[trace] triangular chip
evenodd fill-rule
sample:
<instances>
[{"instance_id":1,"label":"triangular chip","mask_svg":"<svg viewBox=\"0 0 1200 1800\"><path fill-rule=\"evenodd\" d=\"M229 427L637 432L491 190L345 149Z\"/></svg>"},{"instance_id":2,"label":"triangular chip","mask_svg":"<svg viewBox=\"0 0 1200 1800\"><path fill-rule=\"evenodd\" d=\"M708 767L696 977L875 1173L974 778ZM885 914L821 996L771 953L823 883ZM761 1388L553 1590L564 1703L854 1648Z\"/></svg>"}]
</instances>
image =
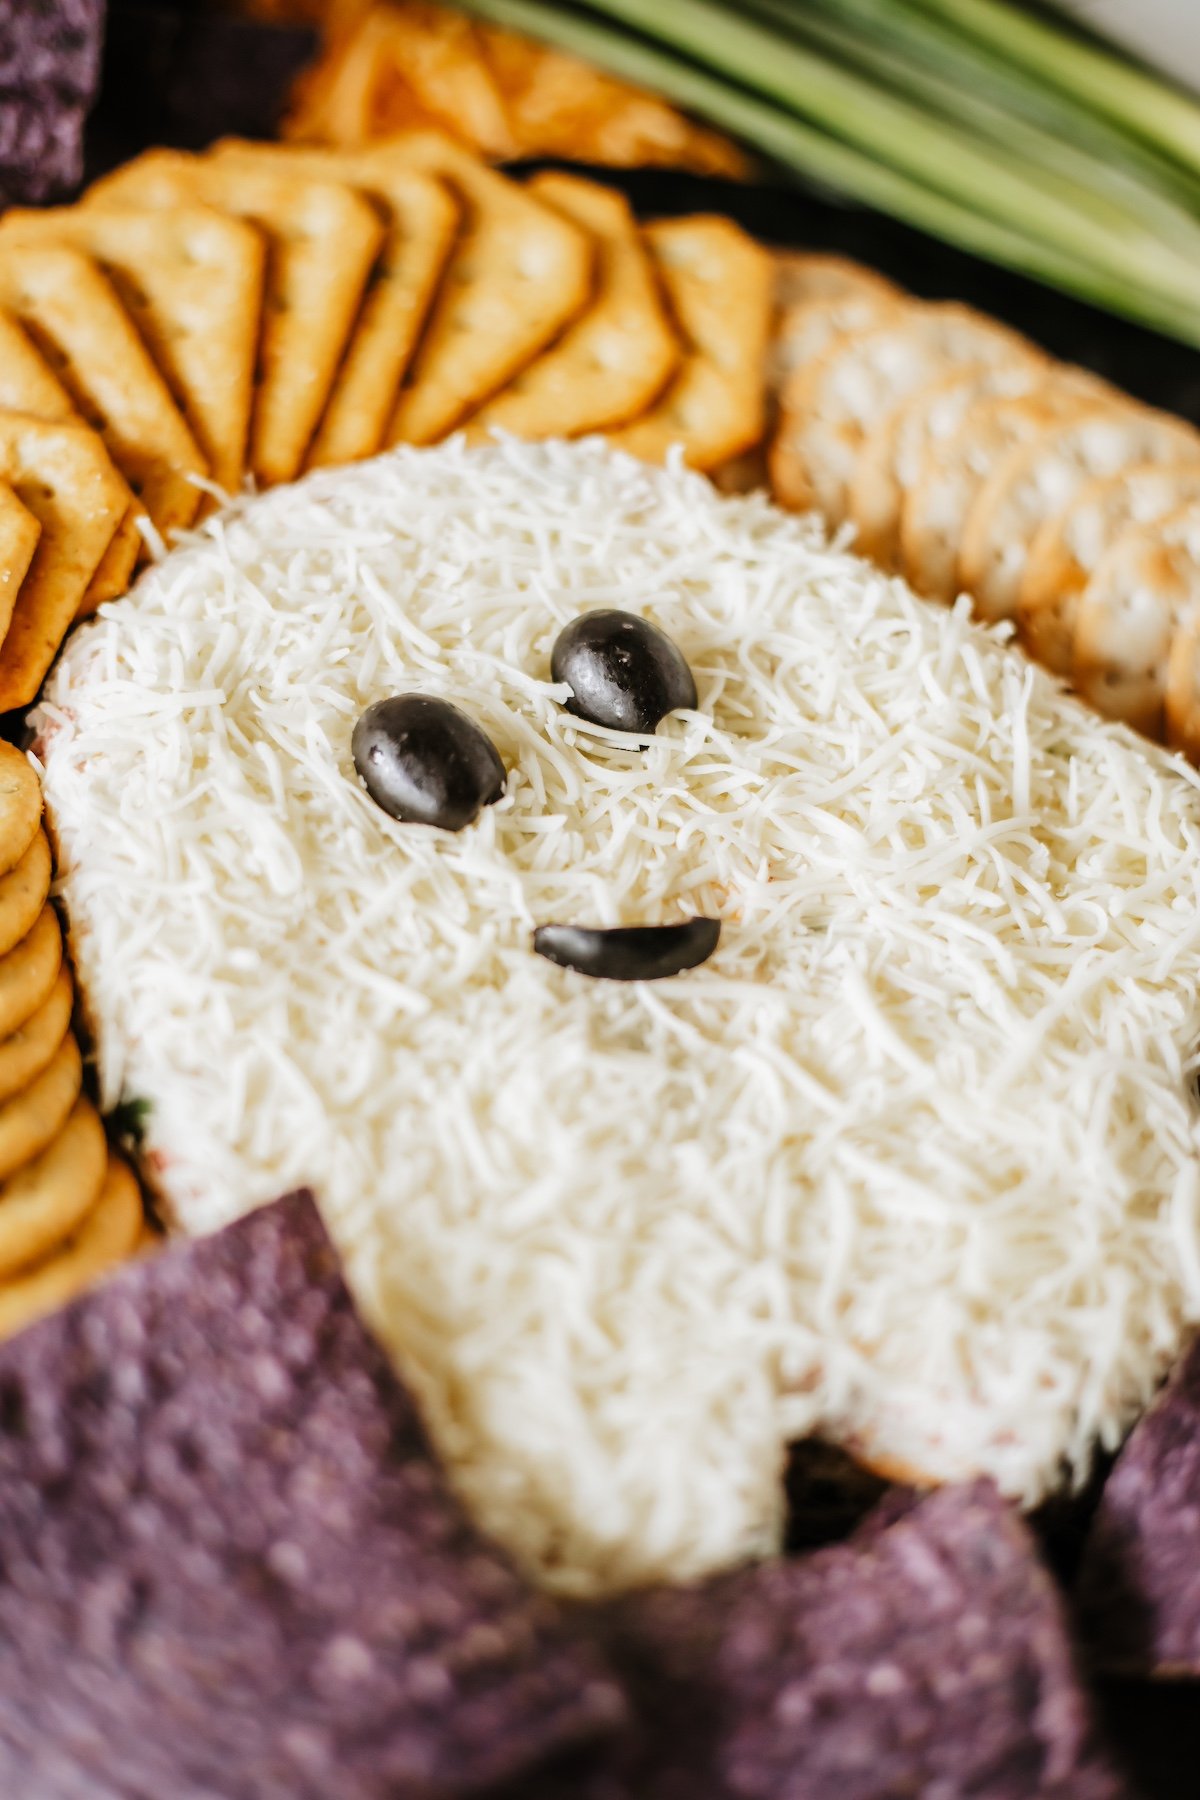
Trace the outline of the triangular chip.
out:
<instances>
[{"instance_id":1,"label":"triangular chip","mask_svg":"<svg viewBox=\"0 0 1200 1800\"><path fill-rule=\"evenodd\" d=\"M253 226L207 207L182 207L165 212L75 207L40 211L11 211L0 220L0 249L8 242L69 244L93 257L113 285L180 406L209 467L212 480L227 493L236 494L241 482L247 445L263 292L265 253L262 236Z\"/></svg>"},{"instance_id":2,"label":"triangular chip","mask_svg":"<svg viewBox=\"0 0 1200 1800\"><path fill-rule=\"evenodd\" d=\"M0 482L0 614L10 615L18 592L34 555L41 532L40 523L21 501L7 482Z\"/></svg>"},{"instance_id":3,"label":"triangular chip","mask_svg":"<svg viewBox=\"0 0 1200 1800\"><path fill-rule=\"evenodd\" d=\"M220 159L245 158L269 167L282 167L309 179L338 181L367 191L387 221L383 247L364 294L361 308L306 460L309 466L337 465L371 455L382 447L402 380L412 356L456 232L460 208L438 178L408 168L372 169L352 152L263 145L230 140L216 147Z\"/></svg>"},{"instance_id":4,"label":"triangular chip","mask_svg":"<svg viewBox=\"0 0 1200 1800\"><path fill-rule=\"evenodd\" d=\"M367 199L343 185L306 179L276 167L192 157L179 152L151 151L108 176L88 192L87 204L170 209L203 203L252 222L268 236L268 257L260 347L260 377L251 424L249 468L261 485L294 479L324 408L385 230Z\"/></svg>"},{"instance_id":5,"label":"triangular chip","mask_svg":"<svg viewBox=\"0 0 1200 1800\"><path fill-rule=\"evenodd\" d=\"M645 414L611 436L615 445L647 460L662 461L672 444L682 444L688 464L708 471L753 447L765 435L766 363L773 299L773 268L771 256L729 220L713 215L663 221L646 228L646 239L685 347L681 365L663 395Z\"/></svg>"},{"instance_id":6,"label":"triangular chip","mask_svg":"<svg viewBox=\"0 0 1200 1800\"><path fill-rule=\"evenodd\" d=\"M434 1463L414 1405L359 1322L310 1197L298 1194L218 1234L153 1254L0 1348L0 1682L8 1702L0 1715L0 1783L6 1793L285 1794L376 1800L477 1795L530 1774L547 1757L606 1736L625 1718L622 1696L600 1661L470 1525Z\"/></svg>"},{"instance_id":7,"label":"triangular chip","mask_svg":"<svg viewBox=\"0 0 1200 1800\"><path fill-rule=\"evenodd\" d=\"M427 444L447 434L526 365L582 310L590 294L592 241L578 227L438 133L413 132L374 146L366 155L369 166L385 174L397 168L414 168L444 180L463 207L462 225L389 430L389 441Z\"/></svg>"},{"instance_id":8,"label":"triangular chip","mask_svg":"<svg viewBox=\"0 0 1200 1800\"><path fill-rule=\"evenodd\" d=\"M616 191L567 174L545 173L529 182L529 192L591 233L597 245L593 300L557 341L468 422L478 432L498 426L521 437L575 436L624 424L650 406L662 390L679 361L680 347L659 296L655 275L627 201Z\"/></svg>"},{"instance_id":9,"label":"triangular chip","mask_svg":"<svg viewBox=\"0 0 1200 1800\"><path fill-rule=\"evenodd\" d=\"M0 412L0 480L6 481L41 525L41 538L14 605L0 648L0 712L31 703L67 631L95 572L125 514L128 492L96 434L86 427L35 420L16 413Z\"/></svg>"},{"instance_id":10,"label":"triangular chip","mask_svg":"<svg viewBox=\"0 0 1200 1800\"><path fill-rule=\"evenodd\" d=\"M69 248L53 245L11 244L0 248L0 305L16 315L67 390L78 413L102 435L110 455L161 534L192 523L201 497L192 477L205 475L207 466L167 388L111 285L90 259Z\"/></svg>"}]
</instances>

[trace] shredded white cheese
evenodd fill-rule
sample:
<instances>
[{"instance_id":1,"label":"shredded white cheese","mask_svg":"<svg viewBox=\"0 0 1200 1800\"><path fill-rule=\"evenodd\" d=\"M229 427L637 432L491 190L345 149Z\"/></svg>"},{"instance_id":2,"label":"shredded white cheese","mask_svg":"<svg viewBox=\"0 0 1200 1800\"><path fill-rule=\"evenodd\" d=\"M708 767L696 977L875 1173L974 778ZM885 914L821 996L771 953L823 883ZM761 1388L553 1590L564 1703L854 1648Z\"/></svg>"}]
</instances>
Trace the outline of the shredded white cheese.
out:
<instances>
[{"instance_id":1,"label":"shredded white cheese","mask_svg":"<svg viewBox=\"0 0 1200 1800\"><path fill-rule=\"evenodd\" d=\"M423 1398L438 1443L476 1516L549 1586L581 1595L709 1570L776 1542L785 1443L814 1429L941 1478L983 1469L1029 1504L1128 1427L1200 1309L1200 1167L1194 1082L1200 1033L1200 791L1190 770L1091 715L964 614L935 609L759 499L719 499L700 477L648 468L595 445L525 445L396 453L278 491L219 516L69 643L39 720L75 959L97 1033L103 1099L148 1098L150 1159L164 1203L184 1230L205 1231L297 1183L314 1184L363 1306ZM355 718L373 699L414 689L451 698L491 734L509 770L507 796L459 836L391 822L357 784L349 749ZM698 679L699 711L668 720L648 749L572 718L548 675L554 635L585 606L644 611L680 643ZM655 921L719 913L724 935L705 967L657 985L595 982L532 954L535 924Z\"/></svg>"}]
</instances>

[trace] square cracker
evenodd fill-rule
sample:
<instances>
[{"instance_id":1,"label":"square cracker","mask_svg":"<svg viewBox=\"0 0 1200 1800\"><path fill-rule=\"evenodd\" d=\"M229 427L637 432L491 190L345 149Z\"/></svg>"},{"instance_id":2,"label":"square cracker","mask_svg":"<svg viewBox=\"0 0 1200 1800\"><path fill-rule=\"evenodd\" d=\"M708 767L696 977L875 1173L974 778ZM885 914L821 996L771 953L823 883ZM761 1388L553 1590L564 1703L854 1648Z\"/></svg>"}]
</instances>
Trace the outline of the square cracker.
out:
<instances>
[{"instance_id":1,"label":"square cracker","mask_svg":"<svg viewBox=\"0 0 1200 1800\"><path fill-rule=\"evenodd\" d=\"M192 478L207 474L207 465L159 373L111 285L88 257L62 246L12 243L0 247L0 305L15 314L69 393L77 412L101 434L112 458L161 534L192 523L201 495Z\"/></svg>"},{"instance_id":2,"label":"square cracker","mask_svg":"<svg viewBox=\"0 0 1200 1800\"><path fill-rule=\"evenodd\" d=\"M0 480L6 481L41 525L41 536L0 645L0 713L31 703L71 624L91 580L126 511L127 491L97 434L85 426L41 421L13 412L0 412Z\"/></svg>"},{"instance_id":3,"label":"square cracker","mask_svg":"<svg viewBox=\"0 0 1200 1800\"><path fill-rule=\"evenodd\" d=\"M364 153L364 165L381 172L412 167L444 179L463 207L463 223L390 427L388 441L429 444L444 436L537 356L584 307L590 296L593 248L588 234L439 133L415 131L384 142Z\"/></svg>"},{"instance_id":4,"label":"square cracker","mask_svg":"<svg viewBox=\"0 0 1200 1800\"><path fill-rule=\"evenodd\" d=\"M518 374L507 388L470 419L470 425L480 431L495 425L524 438L578 435L619 425L639 415L662 391L679 361L680 347L659 296L655 275L627 201L616 191L568 174L547 173L534 178L528 188L537 198L590 231L596 240L595 286L591 303L550 348Z\"/></svg>"},{"instance_id":5,"label":"square cracker","mask_svg":"<svg viewBox=\"0 0 1200 1800\"><path fill-rule=\"evenodd\" d=\"M702 470L711 470L757 445L765 433L766 362L773 303L774 267L770 255L730 221L720 216L697 216L657 222L644 233L685 346L682 364L661 398L641 417L611 436L613 444L647 460L661 461L674 443L682 444L686 462Z\"/></svg>"},{"instance_id":6,"label":"square cracker","mask_svg":"<svg viewBox=\"0 0 1200 1800\"><path fill-rule=\"evenodd\" d=\"M370 456L382 447L393 408L457 231L460 210L447 187L435 177L410 168L370 169L351 151L266 145L231 139L218 145L215 153L223 160L238 158L278 167L311 179L337 181L365 190L383 212L387 226L382 252L367 285L358 319L306 460L308 467L337 465Z\"/></svg>"},{"instance_id":7,"label":"square cracker","mask_svg":"<svg viewBox=\"0 0 1200 1800\"><path fill-rule=\"evenodd\" d=\"M236 494L243 474L248 437L265 270L265 244L255 227L207 207L195 206L162 213L120 208L79 207L9 212L0 221L0 243L61 243L91 255L111 282L180 407L209 466L212 479L225 493Z\"/></svg>"},{"instance_id":8,"label":"square cracker","mask_svg":"<svg viewBox=\"0 0 1200 1800\"><path fill-rule=\"evenodd\" d=\"M0 410L14 411L52 422L82 422L76 413L69 395L18 323L8 314L0 310ZM139 507L128 489L126 516L97 567L80 608L86 613L125 590L143 545L138 522ZM9 617L0 605L0 616Z\"/></svg>"},{"instance_id":9,"label":"square cracker","mask_svg":"<svg viewBox=\"0 0 1200 1800\"><path fill-rule=\"evenodd\" d=\"M7 482L0 481L0 612L10 616L18 592L32 561L41 533L41 525Z\"/></svg>"},{"instance_id":10,"label":"square cracker","mask_svg":"<svg viewBox=\"0 0 1200 1800\"><path fill-rule=\"evenodd\" d=\"M266 233L268 249L257 390L250 433L250 470L262 486L292 480L298 473L327 399L384 234L384 225L369 200L344 185L302 178L281 167L199 158L162 150L148 152L102 180L89 193L86 204L169 209L203 203L252 222Z\"/></svg>"}]
</instances>

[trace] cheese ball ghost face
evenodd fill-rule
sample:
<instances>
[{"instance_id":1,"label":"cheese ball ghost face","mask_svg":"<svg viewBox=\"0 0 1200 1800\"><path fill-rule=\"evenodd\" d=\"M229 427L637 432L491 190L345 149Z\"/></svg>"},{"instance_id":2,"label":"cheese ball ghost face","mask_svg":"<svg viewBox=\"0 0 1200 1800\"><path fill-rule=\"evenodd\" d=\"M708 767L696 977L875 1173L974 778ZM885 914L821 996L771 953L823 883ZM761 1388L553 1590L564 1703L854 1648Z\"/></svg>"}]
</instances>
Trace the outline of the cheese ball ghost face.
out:
<instances>
[{"instance_id":1,"label":"cheese ball ghost face","mask_svg":"<svg viewBox=\"0 0 1200 1800\"><path fill-rule=\"evenodd\" d=\"M419 1394L440 1452L478 1519L548 1586L577 1595L702 1573L778 1543L786 1445L820 1432L869 1461L941 1480L983 1471L1030 1504L1128 1427L1200 1309L1200 1190L1194 1074L1200 1019L1198 787L1182 766L1095 719L962 614L931 607L760 500L720 500L700 477L644 467L598 444L409 450L269 494L213 521L70 643L38 719L73 946L95 1033L104 1099L148 1101L145 1163L170 1220L199 1232L302 1182L313 1185L367 1315ZM405 695L454 711L479 757L452 829L381 806L356 768L355 729L370 710ZM580 699L579 648L605 612L675 650L657 716L601 714ZM705 955L613 980L552 934L692 930L707 923Z\"/></svg>"}]
</instances>

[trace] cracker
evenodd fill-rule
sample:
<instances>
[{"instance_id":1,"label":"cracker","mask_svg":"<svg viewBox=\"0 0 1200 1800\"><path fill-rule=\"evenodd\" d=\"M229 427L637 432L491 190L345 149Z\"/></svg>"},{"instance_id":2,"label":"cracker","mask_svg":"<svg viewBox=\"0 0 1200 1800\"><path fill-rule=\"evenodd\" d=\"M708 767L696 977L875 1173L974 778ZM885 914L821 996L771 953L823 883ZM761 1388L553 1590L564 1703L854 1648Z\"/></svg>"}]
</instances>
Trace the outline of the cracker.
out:
<instances>
[{"instance_id":1,"label":"cracker","mask_svg":"<svg viewBox=\"0 0 1200 1800\"><path fill-rule=\"evenodd\" d=\"M8 1342L0 1353L0 1684L8 1702L0 1719L0 1787L11 1796L61 1794L64 1769L75 1795L386 1800L520 1793L541 1764L610 1736L626 1717L622 1695L596 1651L477 1533L434 1462L416 1406L358 1318L310 1196L296 1194L219 1232L134 1261L76 1303Z\"/></svg>"},{"instance_id":2,"label":"cracker","mask_svg":"<svg viewBox=\"0 0 1200 1800\"><path fill-rule=\"evenodd\" d=\"M388 441L427 444L442 438L536 357L583 308L589 298L593 251L589 237L572 223L438 133L416 131L375 146L365 155L371 167L383 175L396 168L415 168L445 181L462 207L462 224L388 430Z\"/></svg>"},{"instance_id":3,"label":"cracker","mask_svg":"<svg viewBox=\"0 0 1200 1800\"><path fill-rule=\"evenodd\" d=\"M1076 415L1035 433L1029 441L1014 446L996 468L974 501L965 523L960 551L959 572L963 585L973 595L976 613L988 621L1015 618L1028 550L1042 525L1061 513L1088 480L1114 474L1141 461L1174 460L1200 453L1200 434L1180 420L1123 401L1107 399L1081 408Z\"/></svg>"},{"instance_id":4,"label":"cracker","mask_svg":"<svg viewBox=\"0 0 1200 1800\"><path fill-rule=\"evenodd\" d=\"M1164 697L1165 733L1168 743L1195 763L1200 765L1200 608L1195 608L1177 622L1167 660Z\"/></svg>"},{"instance_id":5,"label":"cracker","mask_svg":"<svg viewBox=\"0 0 1200 1800\"><path fill-rule=\"evenodd\" d=\"M708 471L752 448L764 437L766 426L766 362L772 312L773 269L770 255L725 217L700 215L657 222L644 233L684 347L681 365L662 396L647 413L610 437L613 445L650 461L662 461L673 444L682 444L685 460L693 467Z\"/></svg>"},{"instance_id":6,"label":"cracker","mask_svg":"<svg viewBox=\"0 0 1200 1800\"><path fill-rule=\"evenodd\" d=\"M69 1032L48 1065L27 1088L0 1104L0 1181L38 1156L60 1133L80 1094L82 1083L82 1059L74 1036Z\"/></svg>"},{"instance_id":7,"label":"cracker","mask_svg":"<svg viewBox=\"0 0 1200 1800\"><path fill-rule=\"evenodd\" d=\"M230 495L238 491L245 465L265 271L265 240L254 226L208 207L184 206L158 213L113 206L9 212L0 222L0 249L6 242L69 245L92 256L112 284L181 409L217 486Z\"/></svg>"},{"instance_id":8,"label":"cracker","mask_svg":"<svg viewBox=\"0 0 1200 1800\"><path fill-rule=\"evenodd\" d=\"M42 795L37 773L25 755L11 744L0 740L0 870L7 874L21 863L38 833L42 812Z\"/></svg>"},{"instance_id":9,"label":"cracker","mask_svg":"<svg viewBox=\"0 0 1200 1800\"><path fill-rule=\"evenodd\" d=\"M387 222L382 250L366 288L359 314L306 460L309 467L338 465L372 455L382 447L402 382L457 232L459 209L448 188L434 176L409 168L369 169L353 153L229 142L217 146L218 157L249 156L313 179L338 181L367 191Z\"/></svg>"},{"instance_id":10,"label":"cracker","mask_svg":"<svg viewBox=\"0 0 1200 1800\"><path fill-rule=\"evenodd\" d=\"M1149 524L1128 526L1103 554L1083 590L1076 609L1073 650L1073 682L1080 695L1107 717L1120 719L1160 742L1164 735L1168 661L1177 627L1200 602L1200 506L1199 502Z\"/></svg>"},{"instance_id":11,"label":"cracker","mask_svg":"<svg viewBox=\"0 0 1200 1800\"><path fill-rule=\"evenodd\" d=\"M128 491L96 434L86 427L43 422L16 413L0 412L0 480L6 480L42 526L38 547L13 608L0 649L0 712L31 703L125 514Z\"/></svg>"},{"instance_id":12,"label":"cracker","mask_svg":"<svg viewBox=\"0 0 1200 1800\"><path fill-rule=\"evenodd\" d=\"M855 295L868 295L895 300L903 298L902 291L881 273L855 261L831 253L784 250L773 252L775 305L780 309L815 301L827 305Z\"/></svg>"},{"instance_id":13,"label":"cracker","mask_svg":"<svg viewBox=\"0 0 1200 1800\"><path fill-rule=\"evenodd\" d=\"M207 473L206 464L182 416L113 289L90 258L63 246L13 243L0 248L0 304L17 316L55 371L82 417L100 433L113 461L144 505L160 535L191 524L201 499L193 478Z\"/></svg>"},{"instance_id":14,"label":"cracker","mask_svg":"<svg viewBox=\"0 0 1200 1800\"><path fill-rule=\"evenodd\" d=\"M787 505L820 511L835 525L847 518L857 460L869 431L896 403L957 365L1008 361L1024 352L1027 341L1006 327L954 302L905 307L896 319L848 340L838 338L814 361L803 365L789 377L781 398L781 422L771 450L772 476Z\"/></svg>"},{"instance_id":15,"label":"cracker","mask_svg":"<svg viewBox=\"0 0 1200 1800\"><path fill-rule=\"evenodd\" d=\"M61 932L53 907L46 904L28 935L0 959L0 1041L5 1041L25 1025L49 998L62 966L63 950Z\"/></svg>"},{"instance_id":16,"label":"cracker","mask_svg":"<svg viewBox=\"0 0 1200 1800\"><path fill-rule=\"evenodd\" d=\"M10 614L18 592L32 561L41 533L40 523L6 483L0 482L0 611Z\"/></svg>"},{"instance_id":17,"label":"cracker","mask_svg":"<svg viewBox=\"0 0 1200 1800\"><path fill-rule=\"evenodd\" d=\"M0 1100L7 1100L34 1081L48 1065L59 1049L70 1027L73 1002L73 988L68 968L63 964L45 1001L27 1020L0 1043Z\"/></svg>"},{"instance_id":18,"label":"cracker","mask_svg":"<svg viewBox=\"0 0 1200 1800\"><path fill-rule=\"evenodd\" d=\"M974 402L996 395L1018 395L1032 391L1045 377L1047 360L1033 352L990 364L970 364L937 377L897 403L866 433L849 491L849 516L855 526L855 550L890 570L900 565L900 522L904 496L919 477L929 445L952 438Z\"/></svg>"},{"instance_id":19,"label":"cracker","mask_svg":"<svg viewBox=\"0 0 1200 1800\"><path fill-rule=\"evenodd\" d=\"M615 191L577 177L550 173L533 178L528 191L593 235L596 246L595 283L591 303L552 346L517 375L505 390L470 418L469 425L478 434L497 426L521 438L571 437L620 425L642 413L661 393L679 361L680 347L660 300L654 273L627 201Z\"/></svg>"},{"instance_id":20,"label":"cracker","mask_svg":"<svg viewBox=\"0 0 1200 1800\"><path fill-rule=\"evenodd\" d=\"M70 1237L48 1257L0 1286L0 1334L7 1337L69 1301L136 1251L142 1231L143 1211L137 1182L127 1164L110 1156L100 1196Z\"/></svg>"},{"instance_id":21,"label":"cracker","mask_svg":"<svg viewBox=\"0 0 1200 1800\"><path fill-rule=\"evenodd\" d=\"M142 515L135 501L128 507L77 608L76 617L80 619L90 616L104 602L122 595L126 590L144 547L140 521Z\"/></svg>"},{"instance_id":22,"label":"cracker","mask_svg":"<svg viewBox=\"0 0 1200 1800\"><path fill-rule=\"evenodd\" d=\"M778 400L794 372L813 363L836 342L870 331L901 317L902 299L869 291L852 290L841 296L798 301L782 309L774 325L768 361L768 384L774 398Z\"/></svg>"},{"instance_id":23,"label":"cracker","mask_svg":"<svg viewBox=\"0 0 1200 1800\"><path fill-rule=\"evenodd\" d=\"M249 469L262 486L292 480L298 473L324 407L385 230L371 202L345 185L296 177L285 168L244 161L195 158L178 152L151 150L101 181L89 193L88 204L166 209L203 203L249 221L266 233L268 248L259 357L260 371L250 430Z\"/></svg>"},{"instance_id":24,"label":"cracker","mask_svg":"<svg viewBox=\"0 0 1200 1800\"><path fill-rule=\"evenodd\" d=\"M761 444L715 467L710 473L713 484L721 493L739 495L768 489L769 476L765 447Z\"/></svg>"},{"instance_id":25,"label":"cracker","mask_svg":"<svg viewBox=\"0 0 1200 1800\"><path fill-rule=\"evenodd\" d=\"M1018 597L1017 618L1022 643L1033 657L1068 679L1073 674L1076 618L1082 593L1105 552L1129 524L1145 524L1200 496L1200 460L1171 464L1148 463L1085 483L1063 512L1045 521L1030 545Z\"/></svg>"},{"instance_id":26,"label":"cracker","mask_svg":"<svg viewBox=\"0 0 1200 1800\"><path fill-rule=\"evenodd\" d=\"M32 929L49 895L52 871L51 847L43 829L36 829L28 848L7 874L0 876L0 955L6 954Z\"/></svg>"},{"instance_id":27,"label":"cracker","mask_svg":"<svg viewBox=\"0 0 1200 1800\"><path fill-rule=\"evenodd\" d=\"M43 1152L0 1183L0 1278L30 1266L62 1244L78 1227L99 1198L107 1171L107 1144L100 1118L86 1097L78 1098L62 1130Z\"/></svg>"},{"instance_id":28,"label":"cracker","mask_svg":"<svg viewBox=\"0 0 1200 1800\"><path fill-rule=\"evenodd\" d=\"M957 432L927 446L923 464L902 502L899 533L900 561L910 582L924 595L949 602L961 589L958 566L960 546L970 508L995 467L1015 444L1023 442L1053 420L1069 416L1097 391L1095 379L1080 371L1056 370L1029 396L994 397L972 403Z\"/></svg>"}]
</instances>

